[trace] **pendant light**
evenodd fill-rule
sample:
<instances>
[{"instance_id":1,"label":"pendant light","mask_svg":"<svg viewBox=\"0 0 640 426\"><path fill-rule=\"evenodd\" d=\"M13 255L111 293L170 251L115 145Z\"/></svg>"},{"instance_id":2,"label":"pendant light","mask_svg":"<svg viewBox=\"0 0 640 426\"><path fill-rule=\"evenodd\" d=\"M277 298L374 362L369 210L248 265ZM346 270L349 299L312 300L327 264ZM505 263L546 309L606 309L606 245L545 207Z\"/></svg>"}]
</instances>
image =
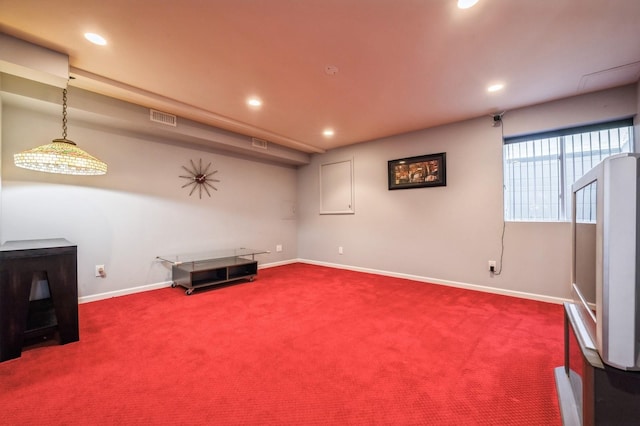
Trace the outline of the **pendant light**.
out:
<instances>
[{"instance_id":1,"label":"pendant light","mask_svg":"<svg viewBox=\"0 0 640 426\"><path fill-rule=\"evenodd\" d=\"M73 141L67 139L67 89L63 89L62 138L54 139L52 143L40 146L14 155L14 161L15 165L22 168L50 173L54 173L72 175L101 175L106 174L107 170L106 164L77 147Z\"/></svg>"}]
</instances>

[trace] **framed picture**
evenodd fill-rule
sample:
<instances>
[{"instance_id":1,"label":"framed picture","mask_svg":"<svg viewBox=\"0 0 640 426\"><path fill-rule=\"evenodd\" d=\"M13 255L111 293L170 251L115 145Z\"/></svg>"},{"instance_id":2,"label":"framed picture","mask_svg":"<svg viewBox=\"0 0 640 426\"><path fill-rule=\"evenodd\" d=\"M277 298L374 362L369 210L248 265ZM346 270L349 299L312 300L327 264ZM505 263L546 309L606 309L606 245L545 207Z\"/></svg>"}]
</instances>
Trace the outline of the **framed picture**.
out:
<instances>
[{"instance_id":1,"label":"framed picture","mask_svg":"<svg viewBox=\"0 0 640 426\"><path fill-rule=\"evenodd\" d=\"M388 161L388 180L389 190L442 186L446 186L446 153L438 153Z\"/></svg>"}]
</instances>

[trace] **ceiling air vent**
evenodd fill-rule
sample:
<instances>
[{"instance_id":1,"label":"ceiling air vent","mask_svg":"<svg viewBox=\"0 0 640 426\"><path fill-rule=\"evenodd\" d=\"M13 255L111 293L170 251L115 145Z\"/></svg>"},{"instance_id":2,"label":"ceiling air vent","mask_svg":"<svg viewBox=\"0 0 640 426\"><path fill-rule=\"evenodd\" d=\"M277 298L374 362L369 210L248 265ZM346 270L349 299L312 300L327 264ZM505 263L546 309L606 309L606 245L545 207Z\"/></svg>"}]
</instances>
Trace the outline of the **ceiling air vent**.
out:
<instances>
[{"instance_id":1,"label":"ceiling air vent","mask_svg":"<svg viewBox=\"0 0 640 426\"><path fill-rule=\"evenodd\" d=\"M266 150L267 148L268 150L268 142L265 140L260 139L256 138L252 138L252 147Z\"/></svg>"},{"instance_id":2,"label":"ceiling air vent","mask_svg":"<svg viewBox=\"0 0 640 426\"><path fill-rule=\"evenodd\" d=\"M177 126L177 116L159 111L150 109L150 119L151 121L175 127Z\"/></svg>"}]
</instances>

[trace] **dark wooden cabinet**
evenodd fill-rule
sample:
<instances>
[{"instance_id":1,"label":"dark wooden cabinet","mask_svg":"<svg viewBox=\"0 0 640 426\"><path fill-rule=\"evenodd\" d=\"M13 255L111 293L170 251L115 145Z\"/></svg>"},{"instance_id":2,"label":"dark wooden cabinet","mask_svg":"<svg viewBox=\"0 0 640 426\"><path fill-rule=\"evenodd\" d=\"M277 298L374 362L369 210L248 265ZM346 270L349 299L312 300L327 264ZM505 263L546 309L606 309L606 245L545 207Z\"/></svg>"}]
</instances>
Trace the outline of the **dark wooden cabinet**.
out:
<instances>
[{"instance_id":1,"label":"dark wooden cabinet","mask_svg":"<svg viewBox=\"0 0 640 426\"><path fill-rule=\"evenodd\" d=\"M78 312L77 263L77 246L63 239L46 239L42 240L10 241L0 246L0 362L20 357L24 345L51 334L57 334L61 345L79 340ZM50 297L39 300L30 300L31 286L39 280L47 280Z\"/></svg>"}]
</instances>

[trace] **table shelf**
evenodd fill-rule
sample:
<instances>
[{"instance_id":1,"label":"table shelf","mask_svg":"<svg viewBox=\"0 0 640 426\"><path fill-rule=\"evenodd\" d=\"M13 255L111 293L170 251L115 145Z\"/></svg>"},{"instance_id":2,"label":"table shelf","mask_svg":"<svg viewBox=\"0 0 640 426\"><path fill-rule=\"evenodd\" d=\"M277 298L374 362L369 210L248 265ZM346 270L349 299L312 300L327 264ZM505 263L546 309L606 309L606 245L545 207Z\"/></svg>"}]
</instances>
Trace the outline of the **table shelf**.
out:
<instances>
[{"instance_id":1,"label":"table shelf","mask_svg":"<svg viewBox=\"0 0 640 426\"><path fill-rule=\"evenodd\" d=\"M239 249L214 251L201 253L165 256L157 256L160 260L170 263L172 270L172 287L180 286L186 288L185 293L190 296L195 289L223 284L244 279L252 281L256 278L258 262L254 259L257 254L269 253L267 251L241 248Z\"/></svg>"}]
</instances>

